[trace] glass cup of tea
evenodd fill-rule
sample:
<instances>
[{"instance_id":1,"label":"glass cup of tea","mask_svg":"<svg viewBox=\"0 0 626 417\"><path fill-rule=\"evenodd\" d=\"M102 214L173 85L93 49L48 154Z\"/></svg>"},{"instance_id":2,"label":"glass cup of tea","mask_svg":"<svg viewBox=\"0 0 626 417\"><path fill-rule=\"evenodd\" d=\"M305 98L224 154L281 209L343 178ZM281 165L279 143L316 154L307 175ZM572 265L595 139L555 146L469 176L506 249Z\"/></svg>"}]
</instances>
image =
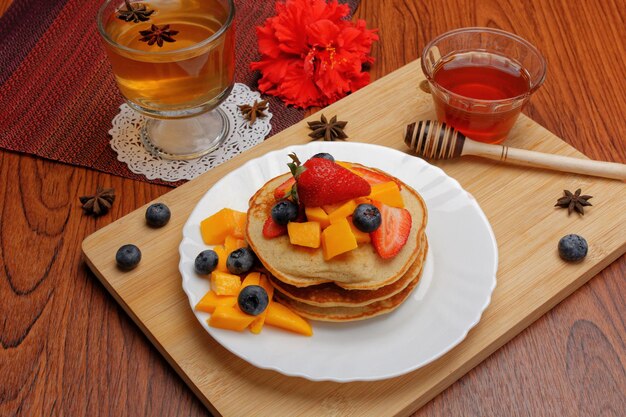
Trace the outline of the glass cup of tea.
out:
<instances>
[{"instance_id":1,"label":"glass cup of tea","mask_svg":"<svg viewBox=\"0 0 626 417\"><path fill-rule=\"evenodd\" d=\"M106 0L97 14L97 26L104 43L119 89L131 108L149 117L141 132L141 139L150 152L163 158L176 160L195 159L212 151L221 145L227 136L229 125L226 115L218 106L232 91L234 74L234 0L148 0L139 2L124 0Z\"/></svg>"},{"instance_id":2,"label":"glass cup of tea","mask_svg":"<svg viewBox=\"0 0 626 417\"><path fill-rule=\"evenodd\" d=\"M532 45L521 37L501 30L478 27L471 27L450 31L437 37L426 46L422 55L421 65L430 87L438 119L452 126L471 139L488 143L500 143L505 139L519 115L523 106L534 92L542 85L546 74L546 63L540 52Z\"/></svg>"}]
</instances>

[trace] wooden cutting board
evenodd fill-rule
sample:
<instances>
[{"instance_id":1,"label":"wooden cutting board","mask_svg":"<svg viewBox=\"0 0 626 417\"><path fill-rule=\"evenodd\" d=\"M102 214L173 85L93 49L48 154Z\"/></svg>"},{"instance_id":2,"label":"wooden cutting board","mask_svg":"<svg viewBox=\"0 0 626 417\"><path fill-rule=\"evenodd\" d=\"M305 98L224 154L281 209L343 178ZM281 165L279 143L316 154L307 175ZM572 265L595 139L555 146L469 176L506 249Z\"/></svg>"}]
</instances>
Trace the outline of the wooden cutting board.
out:
<instances>
[{"instance_id":1,"label":"wooden cutting board","mask_svg":"<svg viewBox=\"0 0 626 417\"><path fill-rule=\"evenodd\" d=\"M182 226L198 200L217 180L246 161L287 145L307 143L309 131L304 120L241 155L159 198L172 209L172 219L166 227L154 230L144 225L145 206L89 236L82 245L85 260L96 275L211 412L227 416L253 415L258 416L384 416L408 415L454 382L626 251L626 185L622 182L528 168L521 168L468 157L459 160L436 163L476 198L492 224L498 243L500 260L496 287L490 304L479 323L459 346L430 365L403 376L384 381L351 383L313 382L255 368L224 349L207 334L197 321L182 290L178 265ZM415 120L435 118L430 96L417 87L423 79L419 61L415 61L323 110L324 115L350 121L346 130L353 142L370 142L405 151L403 132L405 125ZM511 146L582 158L582 154L527 117L521 115L507 143ZM556 248L561 236L574 232L585 237L590 245L589 254L581 264L567 264L559 259ZM594 196L584 218L553 207L563 189L578 189ZM116 250L125 243L134 243L141 248L143 256L140 266L131 272L121 272L116 268L114 258ZM319 114L309 117L318 120Z\"/></svg>"}]
</instances>

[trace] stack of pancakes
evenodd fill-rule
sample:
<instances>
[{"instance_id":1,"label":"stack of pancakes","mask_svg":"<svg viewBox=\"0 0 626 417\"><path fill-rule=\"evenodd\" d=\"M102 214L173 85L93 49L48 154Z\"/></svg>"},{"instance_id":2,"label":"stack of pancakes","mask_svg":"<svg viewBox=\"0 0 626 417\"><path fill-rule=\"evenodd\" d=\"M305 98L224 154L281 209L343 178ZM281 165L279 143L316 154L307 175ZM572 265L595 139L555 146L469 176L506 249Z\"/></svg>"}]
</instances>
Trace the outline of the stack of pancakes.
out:
<instances>
[{"instance_id":1,"label":"stack of pancakes","mask_svg":"<svg viewBox=\"0 0 626 417\"><path fill-rule=\"evenodd\" d=\"M286 235L271 239L266 239L261 231L275 201L273 194L274 189L288 179L291 174L285 174L269 181L250 199L246 235L247 241L271 276L271 281L276 290L274 294L276 299L304 317L316 320L337 322L359 320L390 312L399 306L406 299L417 284L421 275L428 248L425 232L427 217L426 205L418 193L399 180L394 179L400 187L405 206L412 216L411 230L406 244L396 256L390 259L382 259L370 243L360 244L358 248L325 261L321 250L292 245Z\"/></svg>"}]
</instances>

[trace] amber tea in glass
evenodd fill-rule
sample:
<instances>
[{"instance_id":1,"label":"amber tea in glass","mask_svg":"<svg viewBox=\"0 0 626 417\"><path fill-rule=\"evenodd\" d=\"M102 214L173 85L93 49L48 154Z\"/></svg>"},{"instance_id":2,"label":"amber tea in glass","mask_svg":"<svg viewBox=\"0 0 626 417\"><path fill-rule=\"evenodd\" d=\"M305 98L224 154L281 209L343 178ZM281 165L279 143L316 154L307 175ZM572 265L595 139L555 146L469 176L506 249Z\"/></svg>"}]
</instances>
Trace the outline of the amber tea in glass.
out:
<instances>
[{"instance_id":1,"label":"amber tea in glass","mask_svg":"<svg viewBox=\"0 0 626 417\"><path fill-rule=\"evenodd\" d=\"M542 83L545 77L545 63L540 53L531 45L520 37L503 31L487 28L465 28L446 33L433 40L425 49L422 58L422 67L430 85L438 119L453 126L469 138L488 143L499 143L505 139L517 119L522 108L532 94Z\"/></svg>"},{"instance_id":2,"label":"amber tea in glass","mask_svg":"<svg viewBox=\"0 0 626 417\"><path fill-rule=\"evenodd\" d=\"M153 0L137 2L114 2L110 0L101 8L98 18L98 26L120 91L132 108L155 119L150 120L142 132L142 138L149 150L163 157L174 159L188 159L200 156L215 148L225 138L228 125L227 117L217 107L228 95L232 89L234 73L234 32L232 24L234 9L232 0ZM145 11L140 19L123 18L129 14L129 10Z\"/></svg>"}]
</instances>

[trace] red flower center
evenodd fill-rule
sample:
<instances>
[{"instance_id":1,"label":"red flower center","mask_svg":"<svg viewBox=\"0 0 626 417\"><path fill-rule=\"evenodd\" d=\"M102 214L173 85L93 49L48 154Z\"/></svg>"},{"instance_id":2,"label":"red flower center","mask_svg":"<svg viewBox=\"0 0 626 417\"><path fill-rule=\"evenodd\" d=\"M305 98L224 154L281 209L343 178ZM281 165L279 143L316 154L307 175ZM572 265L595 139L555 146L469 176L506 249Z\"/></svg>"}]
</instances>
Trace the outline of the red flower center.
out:
<instances>
[{"instance_id":1,"label":"red flower center","mask_svg":"<svg viewBox=\"0 0 626 417\"><path fill-rule=\"evenodd\" d=\"M308 53L305 58L305 70L308 76L312 78L316 72L320 70L325 71L329 69L334 69L335 65L337 62L336 58L337 52L335 47L332 44L325 47L321 46L314 46L310 48Z\"/></svg>"}]
</instances>

